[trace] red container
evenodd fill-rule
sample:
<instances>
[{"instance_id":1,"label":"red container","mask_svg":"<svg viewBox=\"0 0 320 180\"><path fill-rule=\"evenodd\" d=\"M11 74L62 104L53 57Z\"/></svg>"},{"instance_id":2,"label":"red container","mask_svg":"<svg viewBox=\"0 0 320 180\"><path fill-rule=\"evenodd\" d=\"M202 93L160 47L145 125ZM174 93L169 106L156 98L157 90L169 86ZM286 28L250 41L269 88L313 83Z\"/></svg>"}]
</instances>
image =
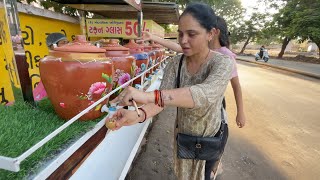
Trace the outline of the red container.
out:
<instances>
[{"instance_id":1,"label":"red container","mask_svg":"<svg viewBox=\"0 0 320 180\"><path fill-rule=\"evenodd\" d=\"M155 52L155 56L156 56L155 60L153 64L156 64L160 62L161 60L162 54L161 50L161 46L158 44L156 44L152 41L150 45L152 46L152 50ZM158 66L157 66L153 68L153 72L154 71L156 70Z\"/></svg>"},{"instance_id":2,"label":"red container","mask_svg":"<svg viewBox=\"0 0 320 180\"><path fill-rule=\"evenodd\" d=\"M119 40L115 39L110 39L109 43L102 47L101 48L105 49L105 55L110 58L111 58L115 68L114 80L113 78L114 84L113 89L117 88L118 87L133 78L135 74L136 68L136 61L134 57L129 53L129 48L124 47L119 44ZM118 91L111 99L112 99L122 91Z\"/></svg>"},{"instance_id":3,"label":"red container","mask_svg":"<svg viewBox=\"0 0 320 180\"><path fill-rule=\"evenodd\" d=\"M133 39L132 39L123 47L126 47L130 49L130 53L135 57L136 61L136 65L137 65L136 69L135 76L139 75L145 71L147 69L149 61L148 60L148 53L143 52L144 50L144 46L140 45L136 43L135 43ZM134 80L133 84L141 84L141 78L137 78L139 79Z\"/></svg>"},{"instance_id":4,"label":"red container","mask_svg":"<svg viewBox=\"0 0 320 180\"><path fill-rule=\"evenodd\" d=\"M86 41L84 36L76 36L76 40L73 42L61 47L56 47L53 51L49 51L49 55L40 60L40 73L42 81L49 98L51 101L57 114L62 118L67 120L73 117L111 91L112 87L112 76L114 72L113 62L105 56L105 51L92 45ZM84 120L90 120L98 118L102 115L100 108L109 101L106 100L94 108L79 119Z\"/></svg>"},{"instance_id":5,"label":"red container","mask_svg":"<svg viewBox=\"0 0 320 180\"><path fill-rule=\"evenodd\" d=\"M148 65L147 69L148 69L153 66L156 60L156 53L152 50L152 46L145 44L144 45L144 50L147 54L148 52L149 60ZM150 73L151 74L153 71L154 70L150 70L150 71L146 73L146 77L148 77Z\"/></svg>"}]
</instances>

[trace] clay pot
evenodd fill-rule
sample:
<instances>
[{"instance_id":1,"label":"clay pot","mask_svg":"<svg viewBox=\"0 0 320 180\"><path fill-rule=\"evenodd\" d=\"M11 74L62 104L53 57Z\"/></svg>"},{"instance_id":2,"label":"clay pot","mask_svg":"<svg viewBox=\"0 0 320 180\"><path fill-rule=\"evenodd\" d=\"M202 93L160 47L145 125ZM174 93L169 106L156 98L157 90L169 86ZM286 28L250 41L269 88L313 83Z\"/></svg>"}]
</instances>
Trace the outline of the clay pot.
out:
<instances>
[{"instance_id":1,"label":"clay pot","mask_svg":"<svg viewBox=\"0 0 320 180\"><path fill-rule=\"evenodd\" d=\"M144 48L144 51L148 54L149 60L147 69L150 69L148 68L152 67L156 60L156 55L154 51L152 50L152 46L145 44L143 44ZM147 77L153 72L152 68L150 71L146 73L146 77Z\"/></svg>"},{"instance_id":2,"label":"clay pot","mask_svg":"<svg viewBox=\"0 0 320 180\"><path fill-rule=\"evenodd\" d=\"M155 59L154 64L159 63L157 62L161 62L162 54L161 50L161 46L157 44L152 41L150 45L152 46L152 49L155 53L156 58ZM158 66L157 66L153 68L153 72L154 71L156 70Z\"/></svg>"},{"instance_id":3,"label":"clay pot","mask_svg":"<svg viewBox=\"0 0 320 180\"><path fill-rule=\"evenodd\" d=\"M134 77L136 68L136 61L134 57L130 55L129 50L129 48L124 47L119 44L119 40L115 39L110 39L109 43L102 47L100 48L106 49L105 53L107 57L111 58L115 68L115 72L113 80L114 84L113 89L114 89L123 84L129 80ZM122 91L118 91L116 94L111 97L112 100L117 95Z\"/></svg>"},{"instance_id":4,"label":"clay pot","mask_svg":"<svg viewBox=\"0 0 320 180\"><path fill-rule=\"evenodd\" d=\"M123 46L130 49L129 50L130 54L138 54L144 52L144 46L142 45L140 45L136 43L135 42L133 39L130 39L128 43Z\"/></svg>"},{"instance_id":5,"label":"clay pot","mask_svg":"<svg viewBox=\"0 0 320 180\"><path fill-rule=\"evenodd\" d=\"M112 85L112 76L114 72L114 68L111 59L106 58L104 50L91 45L86 41L84 36L76 36L76 40L73 42L61 47L56 47L53 51L49 51L49 55L40 60L40 73L42 81L49 98L51 101L57 114L62 118L67 120L73 117L111 91ZM79 119L84 120L90 120L98 118L102 115L100 108L109 101L106 100L94 108Z\"/></svg>"},{"instance_id":6,"label":"clay pot","mask_svg":"<svg viewBox=\"0 0 320 180\"><path fill-rule=\"evenodd\" d=\"M135 57L136 61L136 65L137 65L135 73L135 76L139 75L145 71L146 69L147 71L148 63L149 63L148 58L148 53L143 52L144 50L144 46L140 45L136 43L135 43L133 39L132 39L123 47L126 47L130 49L130 53ZM139 79L134 80L133 84L141 84L141 78L137 78Z\"/></svg>"}]
</instances>

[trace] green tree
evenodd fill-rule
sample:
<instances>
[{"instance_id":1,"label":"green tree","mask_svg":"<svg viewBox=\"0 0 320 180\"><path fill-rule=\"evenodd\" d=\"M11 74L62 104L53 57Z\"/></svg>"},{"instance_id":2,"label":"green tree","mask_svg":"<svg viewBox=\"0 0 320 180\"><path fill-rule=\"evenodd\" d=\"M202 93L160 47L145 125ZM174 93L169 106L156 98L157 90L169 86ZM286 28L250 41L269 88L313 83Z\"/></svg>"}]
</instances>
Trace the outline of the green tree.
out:
<instances>
[{"instance_id":1,"label":"green tree","mask_svg":"<svg viewBox=\"0 0 320 180\"><path fill-rule=\"evenodd\" d=\"M255 41L261 32L265 24L266 15L264 14L259 13L255 12L255 14L254 12L249 20L246 20L235 28L233 32L231 32L231 34L230 39L233 44L243 41L245 41L245 42L240 52L241 53L243 53L245 50L247 45L251 42Z\"/></svg>"},{"instance_id":2,"label":"green tree","mask_svg":"<svg viewBox=\"0 0 320 180\"><path fill-rule=\"evenodd\" d=\"M298 1L296 8L296 12L293 19L291 23L291 32L295 34L301 38L300 42L302 42L309 39L317 45L318 47L319 53L320 51L320 4L319 0L310 0L308 1L304 0L300 0L302 1ZM320 53L319 55L319 60L320 58Z\"/></svg>"},{"instance_id":3,"label":"green tree","mask_svg":"<svg viewBox=\"0 0 320 180\"><path fill-rule=\"evenodd\" d=\"M54 8L52 9L56 12L59 12L67 15L74 16L78 16L78 13L76 9L71 7L60 4L50 0L42 0L38 3L46 9L47 9ZM39 2L36 0L27 0L27 3L30 4L32 2ZM22 0L18 0L16 1L21 3Z\"/></svg>"}]
</instances>

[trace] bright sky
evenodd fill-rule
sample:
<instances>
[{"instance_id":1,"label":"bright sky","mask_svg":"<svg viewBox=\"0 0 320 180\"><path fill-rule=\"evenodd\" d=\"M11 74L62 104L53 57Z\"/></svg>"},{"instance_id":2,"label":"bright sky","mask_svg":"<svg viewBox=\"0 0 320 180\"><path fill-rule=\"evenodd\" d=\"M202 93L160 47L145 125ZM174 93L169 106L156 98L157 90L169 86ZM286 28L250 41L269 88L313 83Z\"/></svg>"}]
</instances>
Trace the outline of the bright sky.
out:
<instances>
[{"instance_id":1,"label":"bright sky","mask_svg":"<svg viewBox=\"0 0 320 180\"><path fill-rule=\"evenodd\" d=\"M258 0L241 0L242 5L246 10L246 12L245 12L247 19L252 14L254 10L252 9L257 8L258 8L258 10L262 13L266 11L266 8L263 3L259 3ZM272 14L277 12L277 10L273 9L269 9L268 12L270 12Z\"/></svg>"}]
</instances>

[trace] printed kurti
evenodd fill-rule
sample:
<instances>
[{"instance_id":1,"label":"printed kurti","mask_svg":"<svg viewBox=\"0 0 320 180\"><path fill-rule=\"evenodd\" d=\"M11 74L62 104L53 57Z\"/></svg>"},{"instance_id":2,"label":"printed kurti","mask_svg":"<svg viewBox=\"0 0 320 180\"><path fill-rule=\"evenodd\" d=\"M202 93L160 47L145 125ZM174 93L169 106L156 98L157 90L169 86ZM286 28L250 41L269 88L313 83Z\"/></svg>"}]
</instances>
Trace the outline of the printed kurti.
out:
<instances>
[{"instance_id":1,"label":"printed kurti","mask_svg":"<svg viewBox=\"0 0 320 180\"><path fill-rule=\"evenodd\" d=\"M175 133L182 133L197 136L209 137L215 135L220 128L221 118L221 109L223 96L230 78L233 67L233 62L230 57L216 52L211 52L212 55L210 59L202 65L196 74L190 74L187 69L186 58L184 58L181 70L180 81L180 87L190 87L190 91L195 104L195 107L191 109L185 108L178 108L178 118L172 117L166 117L176 119L177 127ZM183 180L199 180L204 178L204 171L205 161L199 160L178 159L176 150L177 146L176 140L174 143L174 167L177 178ZM176 79L179 63L181 56L177 56L167 64L164 74L163 80L160 89L174 89L176 85ZM158 118L165 118L160 114Z\"/></svg>"}]
</instances>

